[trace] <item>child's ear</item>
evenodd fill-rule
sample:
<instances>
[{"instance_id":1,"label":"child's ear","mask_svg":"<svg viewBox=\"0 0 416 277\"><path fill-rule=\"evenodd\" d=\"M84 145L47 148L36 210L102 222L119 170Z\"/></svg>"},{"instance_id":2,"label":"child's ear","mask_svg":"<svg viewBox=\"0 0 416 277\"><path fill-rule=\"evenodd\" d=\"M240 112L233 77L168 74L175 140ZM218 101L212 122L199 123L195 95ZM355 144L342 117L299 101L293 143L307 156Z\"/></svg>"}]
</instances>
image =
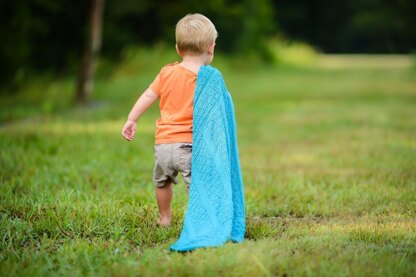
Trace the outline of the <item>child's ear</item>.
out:
<instances>
[{"instance_id":1,"label":"child's ear","mask_svg":"<svg viewBox=\"0 0 416 277\"><path fill-rule=\"evenodd\" d=\"M211 55L214 53L215 43L214 41L208 48L208 54Z\"/></svg>"},{"instance_id":2,"label":"child's ear","mask_svg":"<svg viewBox=\"0 0 416 277\"><path fill-rule=\"evenodd\" d=\"M177 44L175 44L176 51L180 57L181 56L182 56L178 48Z\"/></svg>"}]
</instances>

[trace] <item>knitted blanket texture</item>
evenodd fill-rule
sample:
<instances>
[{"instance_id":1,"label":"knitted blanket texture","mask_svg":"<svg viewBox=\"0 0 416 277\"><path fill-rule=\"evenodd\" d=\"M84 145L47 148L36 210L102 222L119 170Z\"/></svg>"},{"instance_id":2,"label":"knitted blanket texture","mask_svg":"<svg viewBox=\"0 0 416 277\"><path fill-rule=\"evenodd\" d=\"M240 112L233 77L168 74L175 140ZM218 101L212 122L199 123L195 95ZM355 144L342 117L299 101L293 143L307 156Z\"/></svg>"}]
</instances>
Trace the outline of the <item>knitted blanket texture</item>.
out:
<instances>
[{"instance_id":1,"label":"knitted blanket texture","mask_svg":"<svg viewBox=\"0 0 416 277\"><path fill-rule=\"evenodd\" d=\"M192 163L191 168L192 173L188 204L185 215L183 228L179 238L169 249L173 251L189 251L196 248L220 246L228 241L237 242L243 241L246 227L245 220L245 201L236 134L236 126L233 101L226 87L221 74L216 68L209 66L202 66L198 73L194 98Z\"/></svg>"}]
</instances>

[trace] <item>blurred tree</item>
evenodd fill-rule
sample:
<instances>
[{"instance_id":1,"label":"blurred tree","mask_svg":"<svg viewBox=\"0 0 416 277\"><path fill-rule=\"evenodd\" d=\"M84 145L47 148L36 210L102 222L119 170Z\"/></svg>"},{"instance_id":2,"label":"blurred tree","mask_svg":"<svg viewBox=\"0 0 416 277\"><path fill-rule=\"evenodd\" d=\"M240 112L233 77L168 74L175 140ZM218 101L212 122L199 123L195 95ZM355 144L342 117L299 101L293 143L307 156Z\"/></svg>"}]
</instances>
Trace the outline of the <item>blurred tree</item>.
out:
<instances>
[{"instance_id":1,"label":"blurred tree","mask_svg":"<svg viewBox=\"0 0 416 277\"><path fill-rule=\"evenodd\" d=\"M101 46L102 29L103 13L105 2L105 0L91 0L90 21L90 28L88 41L87 41L83 58L78 77L76 89L76 99L75 99L77 103L85 103L89 101L93 88L96 64L96 60L98 57Z\"/></svg>"}]
</instances>

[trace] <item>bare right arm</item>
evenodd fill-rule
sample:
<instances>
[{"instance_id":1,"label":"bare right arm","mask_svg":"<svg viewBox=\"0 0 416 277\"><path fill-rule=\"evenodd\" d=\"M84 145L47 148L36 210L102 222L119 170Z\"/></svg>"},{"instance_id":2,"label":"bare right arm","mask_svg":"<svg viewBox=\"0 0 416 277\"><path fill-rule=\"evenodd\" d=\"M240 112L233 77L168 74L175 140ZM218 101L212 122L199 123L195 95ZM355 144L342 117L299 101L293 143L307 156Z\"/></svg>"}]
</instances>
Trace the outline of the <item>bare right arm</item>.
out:
<instances>
[{"instance_id":1,"label":"bare right arm","mask_svg":"<svg viewBox=\"0 0 416 277\"><path fill-rule=\"evenodd\" d=\"M149 107L157 100L158 96L152 89L148 88L139 98L136 102L128 116L128 118L123 128L122 133L123 137L130 142L134 137L136 129L136 122Z\"/></svg>"}]
</instances>

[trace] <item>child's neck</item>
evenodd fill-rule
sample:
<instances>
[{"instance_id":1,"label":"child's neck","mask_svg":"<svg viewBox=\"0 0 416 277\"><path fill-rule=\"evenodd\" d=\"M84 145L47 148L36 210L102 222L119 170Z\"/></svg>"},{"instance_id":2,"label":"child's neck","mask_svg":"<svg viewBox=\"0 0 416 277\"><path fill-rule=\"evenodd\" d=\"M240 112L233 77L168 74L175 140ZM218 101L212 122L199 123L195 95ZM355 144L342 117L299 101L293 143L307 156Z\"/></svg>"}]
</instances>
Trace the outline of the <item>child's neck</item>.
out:
<instances>
[{"instance_id":1,"label":"child's neck","mask_svg":"<svg viewBox=\"0 0 416 277\"><path fill-rule=\"evenodd\" d=\"M201 66L205 65L206 63L207 58L205 54L201 54L203 55L192 56L186 55L182 57L182 61L180 64L184 67L192 71L197 74Z\"/></svg>"}]
</instances>

